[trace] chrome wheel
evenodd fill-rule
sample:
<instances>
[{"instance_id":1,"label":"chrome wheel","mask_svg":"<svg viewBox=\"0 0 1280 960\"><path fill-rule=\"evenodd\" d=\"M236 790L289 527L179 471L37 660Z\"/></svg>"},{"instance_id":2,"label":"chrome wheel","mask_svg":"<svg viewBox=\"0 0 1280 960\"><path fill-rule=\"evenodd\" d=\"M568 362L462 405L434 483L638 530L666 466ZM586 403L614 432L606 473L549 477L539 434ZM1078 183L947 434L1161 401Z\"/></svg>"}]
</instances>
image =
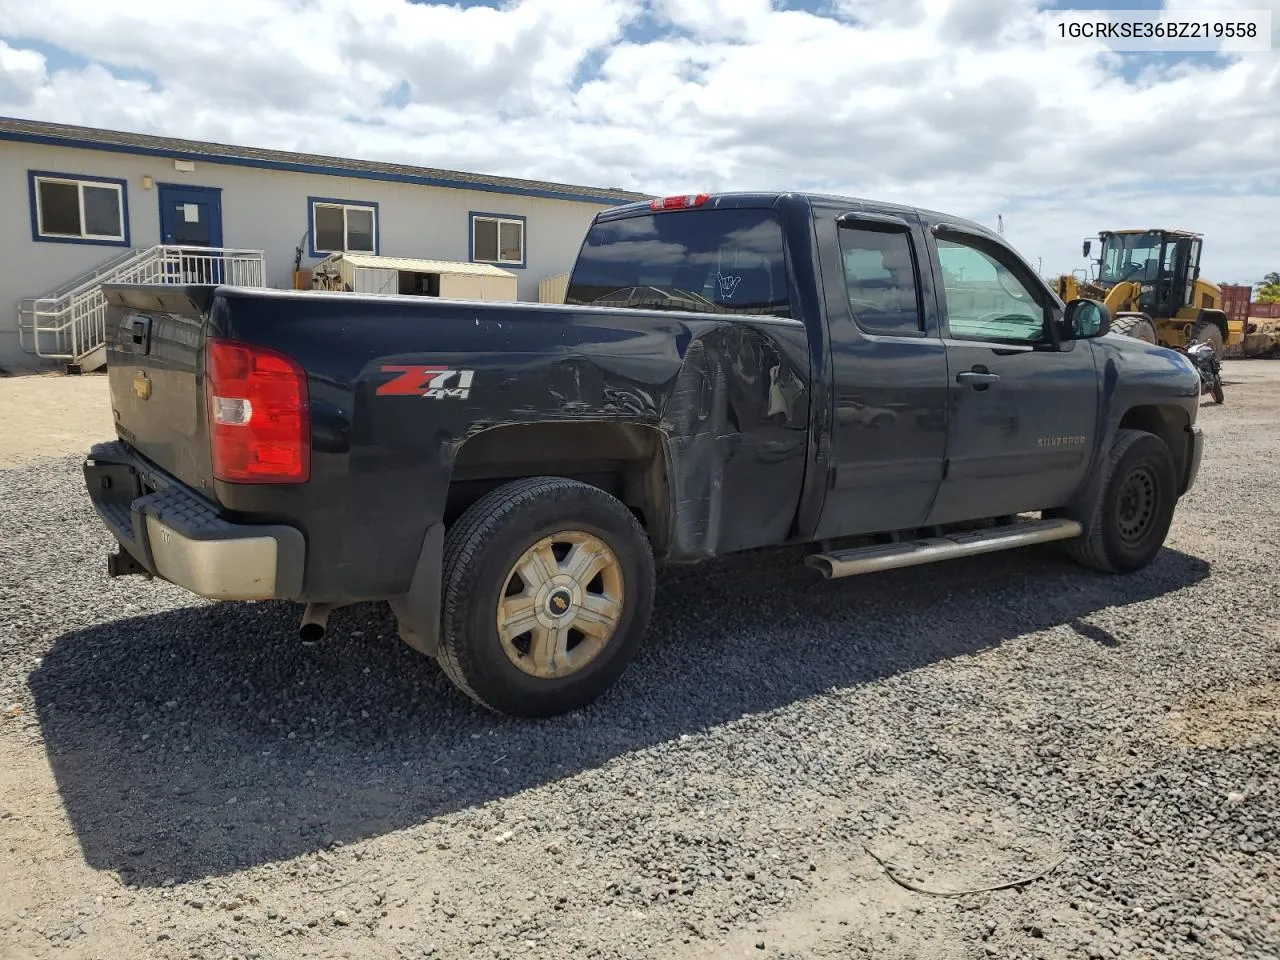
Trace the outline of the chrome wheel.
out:
<instances>
[{"instance_id":1,"label":"chrome wheel","mask_svg":"<svg viewBox=\"0 0 1280 960\"><path fill-rule=\"evenodd\" d=\"M623 613L624 585L621 564L612 550L601 539L582 531L564 531L541 539L521 555L508 574L497 608L496 626L504 652L512 664L528 675L549 679L570 676L594 660L613 637Z\"/></svg>"}]
</instances>

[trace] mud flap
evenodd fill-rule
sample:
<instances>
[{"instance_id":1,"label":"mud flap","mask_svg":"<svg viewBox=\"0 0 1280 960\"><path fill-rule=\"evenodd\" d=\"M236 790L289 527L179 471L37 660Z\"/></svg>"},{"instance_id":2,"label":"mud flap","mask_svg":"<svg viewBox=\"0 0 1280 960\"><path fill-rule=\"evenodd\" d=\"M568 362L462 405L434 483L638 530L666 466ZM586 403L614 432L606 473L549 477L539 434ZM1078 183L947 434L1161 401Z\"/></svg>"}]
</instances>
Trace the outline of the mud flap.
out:
<instances>
[{"instance_id":1,"label":"mud flap","mask_svg":"<svg viewBox=\"0 0 1280 960\"><path fill-rule=\"evenodd\" d=\"M428 527L408 591L405 595L390 599L389 604L397 619L400 638L407 644L427 656L435 657L439 648L443 551L445 528L438 523Z\"/></svg>"}]
</instances>

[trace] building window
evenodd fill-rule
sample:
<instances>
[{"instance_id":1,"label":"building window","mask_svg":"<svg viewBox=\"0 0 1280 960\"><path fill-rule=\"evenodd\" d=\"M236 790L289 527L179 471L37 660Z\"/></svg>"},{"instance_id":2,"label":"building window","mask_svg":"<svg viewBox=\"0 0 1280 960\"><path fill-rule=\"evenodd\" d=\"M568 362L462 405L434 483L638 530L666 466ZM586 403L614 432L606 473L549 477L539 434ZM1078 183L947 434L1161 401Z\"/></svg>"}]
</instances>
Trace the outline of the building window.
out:
<instances>
[{"instance_id":1,"label":"building window","mask_svg":"<svg viewBox=\"0 0 1280 960\"><path fill-rule=\"evenodd\" d=\"M484 262L517 267L525 267L525 239L526 219L522 217L471 213L471 261Z\"/></svg>"},{"instance_id":2,"label":"building window","mask_svg":"<svg viewBox=\"0 0 1280 960\"><path fill-rule=\"evenodd\" d=\"M309 199L311 231L311 256L319 257L335 252L375 254L378 250L378 205L374 203L365 203L314 197Z\"/></svg>"},{"instance_id":3,"label":"building window","mask_svg":"<svg viewBox=\"0 0 1280 960\"><path fill-rule=\"evenodd\" d=\"M33 234L35 240L116 245L128 245L126 184L123 180L31 171L29 181Z\"/></svg>"}]
</instances>

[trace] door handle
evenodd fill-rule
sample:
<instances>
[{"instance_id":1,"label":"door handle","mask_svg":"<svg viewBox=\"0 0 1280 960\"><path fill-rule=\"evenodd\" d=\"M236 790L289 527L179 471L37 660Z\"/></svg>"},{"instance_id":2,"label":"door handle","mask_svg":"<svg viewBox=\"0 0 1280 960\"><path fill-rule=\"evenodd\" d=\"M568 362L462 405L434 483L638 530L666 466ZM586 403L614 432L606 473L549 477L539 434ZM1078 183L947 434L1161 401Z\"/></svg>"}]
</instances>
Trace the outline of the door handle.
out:
<instances>
[{"instance_id":1,"label":"door handle","mask_svg":"<svg viewBox=\"0 0 1280 960\"><path fill-rule=\"evenodd\" d=\"M134 317L131 322L128 337L132 347L131 352L145 355L149 354L150 346L151 318L147 317Z\"/></svg>"},{"instance_id":2,"label":"door handle","mask_svg":"<svg viewBox=\"0 0 1280 960\"><path fill-rule=\"evenodd\" d=\"M973 370L957 373L956 382L963 385L969 385L977 389L982 389L1000 379L999 375L982 370Z\"/></svg>"}]
</instances>

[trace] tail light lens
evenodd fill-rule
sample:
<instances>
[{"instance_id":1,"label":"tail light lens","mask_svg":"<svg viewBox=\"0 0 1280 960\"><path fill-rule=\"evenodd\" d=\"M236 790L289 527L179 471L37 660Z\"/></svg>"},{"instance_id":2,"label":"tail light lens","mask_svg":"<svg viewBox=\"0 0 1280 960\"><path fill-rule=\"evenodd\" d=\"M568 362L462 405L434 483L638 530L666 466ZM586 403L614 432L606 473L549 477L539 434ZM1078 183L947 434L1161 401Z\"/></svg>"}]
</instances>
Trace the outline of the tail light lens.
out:
<instances>
[{"instance_id":1,"label":"tail light lens","mask_svg":"<svg viewBox=\"0 0 1280 960\"><path fill-rule=\"evenodd\" d=\"M284 354L251 344L211 338L207 344L206 389L208 400L213 473L218 480L245 483L298 483L308 481L310 471L310 428L307 377L298 363Z\"/></svg>"}]
</instances>

